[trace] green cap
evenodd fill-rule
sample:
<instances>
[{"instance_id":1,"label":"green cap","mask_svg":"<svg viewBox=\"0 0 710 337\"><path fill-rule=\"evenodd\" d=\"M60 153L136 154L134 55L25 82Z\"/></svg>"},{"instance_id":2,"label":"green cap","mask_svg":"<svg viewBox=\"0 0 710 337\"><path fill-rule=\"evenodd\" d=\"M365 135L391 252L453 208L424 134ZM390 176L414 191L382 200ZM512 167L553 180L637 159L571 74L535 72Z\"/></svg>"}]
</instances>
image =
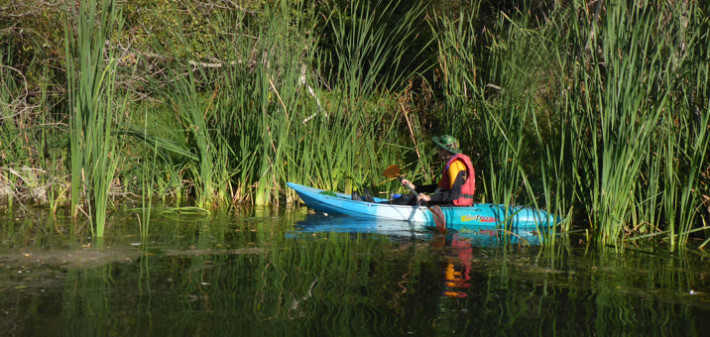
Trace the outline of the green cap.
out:
<instances>
[{"instance_id":1,"label":"green cap","mask_svg":"<svg viewBox=\"0 0 710 337\"><path fill-rule=\"evenodd\" d=\"M432 141L440 148L453 154L461 153L458 140L452 136L448 135L443 135L439 137L432 137Z\"/></svg>"}]
</instances>

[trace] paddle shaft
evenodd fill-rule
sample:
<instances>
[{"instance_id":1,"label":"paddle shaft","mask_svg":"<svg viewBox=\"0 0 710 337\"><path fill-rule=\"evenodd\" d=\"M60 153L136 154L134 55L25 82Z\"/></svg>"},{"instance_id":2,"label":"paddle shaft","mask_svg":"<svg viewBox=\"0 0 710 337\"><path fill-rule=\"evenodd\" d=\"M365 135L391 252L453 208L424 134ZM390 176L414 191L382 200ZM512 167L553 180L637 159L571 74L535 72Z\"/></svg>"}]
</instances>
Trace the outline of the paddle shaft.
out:
<instances>
[{"instance_id":1,"label":"paddle shaft","mask_svg":"<svg viewBox=\"0 0 710 337\"><path fill-rule=\"evenodd\" d=\"M427 202L425 205L430 212L431 212L435 222L435 224L438 230L443 233L446 232L446 228L444 216L442 211L437 205L429 206ZM413 188L411 184L406 185L410 190L410 191L418 196L421 194ZM399 177L400 183L403 178Z\"/></svg>"},{"instance_id":2,"label":"paddle shaft","mask_svg":"<svg viewBox=\"0 0 710 337\"><path fill-rule=\"evenodd\" d=\"M438 205L430 206L426 203L425 205L432 215L434 221L437 228L441 233L445 233L447 231L446 226L445 217L441 209ZM393 178L395 177L399 179L401 184L403 178L401 176L399 167L395 164L394 164L387 167L384 173L384 177ZM411 191L413 193L418 197L420 194L414 189L411 184L407 184L407 186Z\"/></svg>"},{"instance_id":3,"label":"paddle shaft","mask_svg":"<svg viewBox=\"0 0 710 337\"><path fill-rule=\"evenodd\" d=\"M410 189L410 191L418 196L421 193L419 193L413 188L411 184L407 184L406 186ZM400 182L401 183L403 179L402 177L398 177Z\"/></svg>"}]
</instances>

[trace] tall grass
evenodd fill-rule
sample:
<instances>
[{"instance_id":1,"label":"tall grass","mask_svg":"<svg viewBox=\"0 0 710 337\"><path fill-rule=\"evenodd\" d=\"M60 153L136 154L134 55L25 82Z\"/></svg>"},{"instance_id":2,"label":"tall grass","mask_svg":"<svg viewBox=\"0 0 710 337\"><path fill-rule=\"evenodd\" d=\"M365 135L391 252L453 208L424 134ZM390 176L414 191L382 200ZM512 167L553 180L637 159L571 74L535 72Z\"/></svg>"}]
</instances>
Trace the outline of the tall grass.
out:
<instances>
[{"instance_id":1,"label":"tall grass","mask_svg":"<svg viewBox=\"0 0 710 337\"><path fill-rule=\"evenodd\" d=\"M50 111L49 90L49 70L47 66L40 67L38 73L30 73L30 78L26 75L27 69L12 64L17 41L10 36L0 47L0 202L7 202L9 208L14 208L16 199L23 209L26 202L45 204L48 200L51 205L61 198L61 191L65 184L53 174L55 159L62 153L56 150L56 142L62 138L56 132ZM37 62L33 61L23 67L32 68ZM40 83L36 83L38 77Z\"/></svg>"},{"instance_id":2,"label":"tall grass","mask_svg":"<svg viewBox=\"0 0 710 337\"><path fill-rule=\"evenodd\" d=\"M382 191L399 188L396 183L382 184L381 171L394 162L426 178L435 169L421 147L431 133L451 133L460 138L465 152L473 158L478 177L477 201L536 206L567 217L564 230L573 225L589 229L595 242L623 247L630 240L650 239L670 246L684 245L707 228L708 168L708 80L710 52L707 9L693 1L638 5L625 2L523 2L514 7L489 2L443 3L392 1L309 2L275 1L216 7L193 1L176 2L156 16L177 28L154 34L148 50L126 49L127 56L138 56L143 74L126 83L147 98L138 104L126 101L116 88L117 72L126 64L117 61L114 40L122 35L122 17L115 1L93 0L70 5L64 33L70 127L72 210L90 213L94 235L102 235L111 184L118 177L125 187L174 197L177 205L185 198L200 207L214 209L242 205L277 205L297 199L284 185L289 180L343 192L366 187ZM31 149L33 142L47 142L47 131L26 139L17 136L43 120L17 116L24 81L11 64L2 63L0 83L2 164L48 165L37 158L57 155ZM120 165L117 135L132 136L130 156L137 164ZM2 176L4 185L21 186L24 179L12 174ZM145 120L124 119L128 111L146 109ZM3 50L3 62L10 59L11 50ZM60 157L50 166L62 168Z\"/></svg>"},{"instance_id":3,"label":"tall grass","mask_svg":"<svg viewBox=\"0 0 710 337\"><path fill-rule=\"evenodd\" d=\"M190 111L205 111L204 115L193 118L204 118L211 146L208 152L221 154L212 158L221 166L212 177L224 172L218 188L235 203L249 203L257 205L278 205L285 195L287 200L293 200L294 195L284 191L286 181L300 181L331 189L361 187L371 183L387 165L396 161L396 152L388 144L394 143L398 130L393 126L398 109L392 101L382 100L374 104L367 103L383 75L402 78L406 74L399 66L388 69L388 65L405 63L408 45L388 34L383 19L373 12L364 10L366 3L357 1L347 8L332 8L336 13L325 23L330 27L340 27L348 22L355 22L352 29L346 29L332 37L336 43L337 57L317 49L321 38L313 33L318 29L310 19L317 8L299 7L296 12L287 1L260 6L255 14L240 12L214 17L223 33L223 43L211 45L207 50L221 62L220 71L201 70L200 78L211 87L212 96L206 105L213 104L208 113L205 106ZM411 33L407 30L423 12L420 8L404 17L394 28L399 37ZM358 73L364 70L354 64L366 64L370 71L366 86ZM173 97L200 97L193 90L189 94L179 93ZM368 52L361 56L358 43L366 43ZM392 15L389 5L380 4L385 10L386 15ZM381 83L398 83L391 78L385 78ZM330 69L341 69L331 75ZM322 101L330 102L328 106L321 105ZM195 83L194 78L185 83Z\"/></svg>"},{"instance_id":4,"label":"tall grass","mask_svg":"<svg viewBox=\"0 0 710 337\"><path fill-rule=\"evenodd\" d=\"M664 90L652 91L657 84L667 84L663 79L669 65L663 56L663 41L654 41L663 14L647 9L641 9L637 6L626 7L622 4L607 9L607 15L600 36L605 42L601 45L593 44L592 48L601 50L601 55L592 54L591 61L597 64L604 63L604 66L593 67L591 73L587 73L593 79L587 89L598 101L598 113L587 115L586 120L591 127L592 133L601 137L593 140L590 149L591 168L594 178L590 209L592 229L597 231L600 242L618 244L623 237L623 231L634 227L630 215L634 205L636 183L641 178L643 159L653 138L669 93Z\"/></svg>"},{"instance_id":5,"label":"tall grass","mask_svg":"<svg viewBox=\"0 0 710 337\"><path fill-rule=\"evenodd\" d=\"M701 120L690 122L697 109L686 98L689 94L687 79L696 79L697 74L707 73L707 66L694 69L687 68L686 63L696 66L707 62L707 40L707 35L701 38L702 30L683 29L682 18L688 15L695 20L700 11L690 12L682 4L658 6L627 6L623 3L606 9L606 18L598 23L594 22L578 34L598 28L600 39L589 38L592 52L585 55L582 63L587 67L578 67L574 79L588 98L574 93L569 101L584 101L581 112L575 106L569 110L571 119L582 114L582 122L595 137L574 138L583 142L576 145L585 165L580 169L589 182L586 203L591 225L601 243L610 243L620 246L621 240L632 235L642 234L641 229L665 234L671 246L687 242L688 235L698 217L697 208L701 199L695 188L706 152L707 133L702 126L688 127ZM708 80L694 81L701 88L707 88ZM704 56L691 54L699 47L705 49ZM686 45L679 45L679 40L685 40ZM663 213L656 213L654 209L662 209ZM683 232L678 241L675 236Z\"/></svg>"},{"instance_id":6,"label":"tall grass","mask_svg":"<svg viewBox=\"0 0 710 337\"><path fill-rule=\"evenodd\" d=\"M6 50L0 49L0 143L0 166L3 170L0 173L0 198L6 199L10 207L12 207L14 190L14 183L17 179L5 172L4 167L7 163L15 163L16 151L10 151L16 147L17 135L15 120L17 113L16 109L17 103L15 97L17 90L17 86L12 73L12 69L5 66L6 60Z\"/></svg>"},{"instance_id":7,"label":"tall grass","mask_svg":"<svg viewBox=\"0 0 710 337\"><path fill-rule=\"evenodd\" d=\"M214 201L214 166L213 157L216 152L215 146L211 139L208 122L209 114L208 108L197 92L195 75L190 71L186 71L187 77L177 70L185 70L181 66L171 72L173 79L173 86L170 88L168 102L174 110L175 115L182 123L189 138L188 143L197 160L189 165L196 191L196 203L198 207L209 207Z\"/></svg>"},{"instance_id":8,"label":"tall grass","mask_svg":"<svg viewBox=\"0 0 710 337\"><path fill-rule=\"evenodd\" d=\"M444 117L448 116L462 114L465 120L471 117L469 121L474 123L480 119L477 115L473 104L484 95L479 76L482 72L481 65L484 55L481 51L483 37L477 29L481 2L477 2L469 8L460 8L458 13L447 13L443 15L433 15L430 24L432 31L436 35L438 68L441 72L442 92L446 101L443 121L445 130L459 135L465 132L474 132L476 131L461 126L457 119Z\"/></svg>"},{"instance_id":9,"label":"tall grass","mask_svg":"<svg viewBox=\"0 0 710 337\"><path fill-rule=\"evenodd\" d=\"M615 2L595 10L582 3L546 8L544 16L533 17L535 2L529 2L518 12L500 12L497 26L475 30L478 7L433 22L432 27L438 32L439 66L443 75L443 88L447 95L443 129L461 136L471 153L476 154L483 190L479 198L490 198L495 202L541 205L561 215L569 215L580 224L587 220L597 242L622 247L631 238L659 237L672 246L687 244L691 232L700 230L703 187L698 181L707 164L707 91L708 55L707 15L693 4L633 5ZM477 48L471 47L471 40L490 48L483 60ZM455 110L460 118L450 118Z\"/></svg>"},{"instance_id":10,"label":"tall grass","mask_svg":"<svg viewBox=\"0 0 710 337\"><path fill-rule=\"evenodd\" d=\"M326 23L326 31L333 35L329 38L333 44L333 54L329 55L334 63L331 80L342 86L351 108L357 108L357 101L374 93L401 89L402 83L411 78L411 73L426 67L426 63L416 63L425 49L414 50L413 43L417 39L422 40L422 47L426 48L429 42L424 38L415 36L419 33L418 27L427 7L427 3L422 1L407 2L374 0L376 1L352 1L344 5L335 3L328 8L331 16Z\"/></svg>"},{"instance_id":11,"label":"tall grass","mask_svg":"<svg viewBox=\"0 0 710 337\"><path fill-rule=\"evenodd\" d=\"M15 195L22 185L24 176L21 172L23 167L29 163L33 156L33 150L30 143L35 137L29 138L26 129L30 123L32 108L26 100L29 94L28 83L24 74L18 69L9 64L12 47L4 44L0 52L0 199L5 199L11 208L16 199Z\"/></svg>"},{"instance_id":12,"label":"tall grass","mask_svg":"<svg viewBox=\"0 0 710 337\"><path fill-rule=\"evenodd\" d=\"M331 151L336 162L315 161L316 165L327 167L326 186L336 189L339 179L340 161L345 163L348 184L352 184L357 188L372 184L387 165L398 161L401 149L389 147L388 143L396 143L401 133L408 133L403 127L407 108L402 104L379 95L392 92L398 100L402 99L408 104L406 81L417 80L419 71L426 71L429 66L423 53L432 41L426 34L421 37L421 29L417 29L422 23L428 3L420 1L408 2L354 1L345 6L329 7L331 15L326 23L325 32L333 34L327 39L332 46L332 51L319 54L321 70L334 88L330 101L336 104L332 123L344 126L340 133L326 132L321 139L326 150L333 147L343 149ZM350 142L342 145L343 140Z\"/></svg>"},{"instance_id":13,"label":"tall grass","mask_svg":"<svg viewBox=\"0 0 710 337\"><path fill-rule=\"evenodd\" d=\"M93 236L103 237L110 191L121 156L113 128L114 123L121 126L126 104L116 94L117 61L114 49L105 47L114 32L120 32L122 23L120 10L112 0L98 1L82 1L76 6L70 6L65 28L65 43L69 108L71 118L70 129L72 190L71 199L73 213L75 217L80 207L81 195L85 198L85 211L91 223L90 228Z\"/></svg>"}]
</instances>

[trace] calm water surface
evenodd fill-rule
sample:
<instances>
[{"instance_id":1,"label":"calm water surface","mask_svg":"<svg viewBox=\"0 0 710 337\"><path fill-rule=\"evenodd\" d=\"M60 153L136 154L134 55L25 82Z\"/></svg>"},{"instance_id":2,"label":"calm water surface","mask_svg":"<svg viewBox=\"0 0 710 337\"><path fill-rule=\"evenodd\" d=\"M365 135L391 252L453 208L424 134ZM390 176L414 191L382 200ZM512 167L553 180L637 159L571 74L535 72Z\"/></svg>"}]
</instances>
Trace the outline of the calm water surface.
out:
<instances>
[{"instance_id":1,"label":"calm water surface","mask_svg":"<svg viewBox=\"0 0 710 337\"><path fill-rule=\"evenodd\" d=\"M255 210L232 216L201 217L163 214L154 209L150 238L140 239L136 214L127 211L112 216L107 238L100 240L58 232L56 227L83 226L64 219L50 219L42 212L0 216L0 336L471 336L710 336L710 265L708 257L696 251L672 254L640 248L627 250L622 256L611 251L587 250L572 238L558 237L555 248L540 248L538 237L522 233L506 238L489 231L445 235L416 230L403 223L381 224L308 214L305 209Z\"/></svg>"}]
</instances>

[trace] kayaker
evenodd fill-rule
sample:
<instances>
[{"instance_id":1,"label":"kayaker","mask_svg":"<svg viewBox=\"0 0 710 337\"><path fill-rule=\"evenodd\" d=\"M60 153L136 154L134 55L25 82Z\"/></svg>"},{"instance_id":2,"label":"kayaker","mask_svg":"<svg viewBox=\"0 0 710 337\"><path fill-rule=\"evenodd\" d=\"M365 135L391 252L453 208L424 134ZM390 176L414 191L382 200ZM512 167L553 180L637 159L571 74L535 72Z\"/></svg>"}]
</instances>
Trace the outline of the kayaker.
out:
<instances>
[{"instance_id":1,"label":"kayaker","mask_svg":"<svg viewBox=\"0 0 710 337\"><path fill-rule=\"evenodd\" d=\"M418 194L415 198L401 198L392 200L392 204L413 204L419 202L424 202L431 205L470 206L473 204L473 198L475 191L475 172L469 157L461 153L458 140L452 136L448 135L443 135L439 137L433 136L432 140L437 147L438 153L438 157L445 165L440 179L437 184L425 185L416 186L406 179L401 180L402 185L406 187L408 186L415 190Z\"/></svg>"}]
</instances>

